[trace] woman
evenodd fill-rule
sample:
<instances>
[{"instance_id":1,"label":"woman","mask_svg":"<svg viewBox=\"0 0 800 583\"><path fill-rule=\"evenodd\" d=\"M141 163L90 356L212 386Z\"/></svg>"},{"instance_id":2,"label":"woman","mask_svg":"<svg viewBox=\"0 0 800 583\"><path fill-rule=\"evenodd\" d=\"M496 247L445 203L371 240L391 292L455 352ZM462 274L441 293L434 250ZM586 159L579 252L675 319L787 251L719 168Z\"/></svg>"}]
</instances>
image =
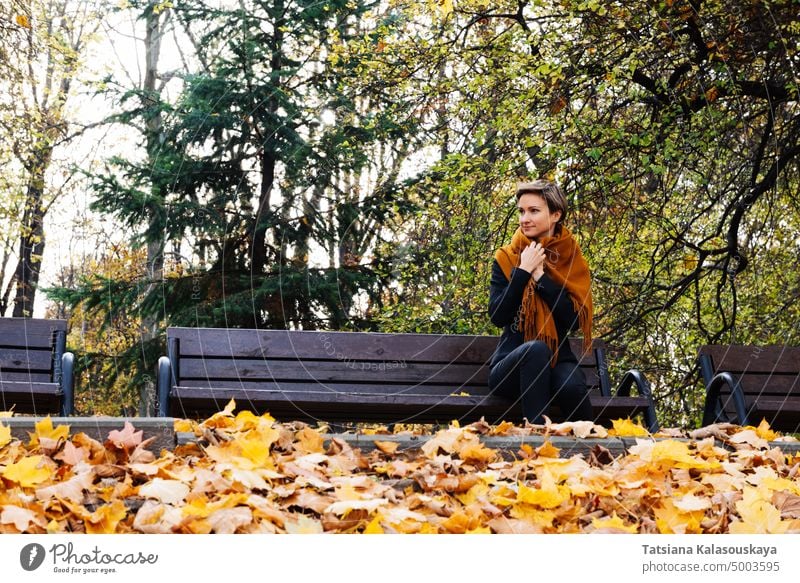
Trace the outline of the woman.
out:
<instances>
[{"instance_id":1,"label":"woman","mask_svg":"<svg viewBox=\"0 0 800 583\"><path fill-rule=\"evenodd\" d=\"M518 183L516 196L519 215L519 227L512 237L511 243L497 250L492 268L489 311L492 323L504 329L490 364L489 387L494 390L515 400L521 399L523 414L531 423L544 423L543 415L554 402L568 420L592 419L592 411L587 394L585 378L569 345L568 336L576 328L582 329L585 351L591 346L592 304L589 268L576 241L563 223L567 210L566 200L562 191L553 181L541 180Z\"/></svg>"}]
</instances>

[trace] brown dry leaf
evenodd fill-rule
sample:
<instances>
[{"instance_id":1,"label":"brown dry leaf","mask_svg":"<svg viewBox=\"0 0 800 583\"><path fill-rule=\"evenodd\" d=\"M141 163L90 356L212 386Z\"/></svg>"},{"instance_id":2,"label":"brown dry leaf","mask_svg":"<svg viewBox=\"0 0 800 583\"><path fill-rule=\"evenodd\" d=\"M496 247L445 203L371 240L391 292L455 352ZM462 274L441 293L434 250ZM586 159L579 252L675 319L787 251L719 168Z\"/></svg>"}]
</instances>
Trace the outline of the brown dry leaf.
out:
<instances>
[{"instance_id":1,"label":"brown dry leaf","mask_svg":"<svg viewBox=\"0 0 800 583\"><path fill-rule=\"evenodd\" d=\"M224 508L214 512L206 519L212 531L218 534L234 534L240 528L250 524L253 520L253 514L249 507L237 507L235 508Z\"/></svg>"},{"instance_id":2,"label":"brown dry leaf","mask_svg":"<svg viewBox=\"0 0 800 583\"><path fill-rule=\"evenodd\" d=\"M531 522L514 518L510 518L502 516L491 519L487 524L495 533L502 534L540 534L544 533L544 529L540 526Z\"/></svg>"},{"instance_id":3,"label":"brown dry leaf","mask_svg":"<svg viewBox=\"0 0 800 583\"><path fill-rule=\"evenodd\" d=\"M305 427L296 434L298 449L305 453L322 453L324 450L324 438L319 432L309 427Z\"/></svg>"},{"instance_id":4,"label":"brown dry leaf","mask_svg":"<svg viewBox=\"0 0 800 583\"><path fill-rule=\"evenodd\" d=\"M780 511L782 518L800 518L800 496L786 492L780 491L774 491L771 503Z\"/></svg>"}]
</instances>

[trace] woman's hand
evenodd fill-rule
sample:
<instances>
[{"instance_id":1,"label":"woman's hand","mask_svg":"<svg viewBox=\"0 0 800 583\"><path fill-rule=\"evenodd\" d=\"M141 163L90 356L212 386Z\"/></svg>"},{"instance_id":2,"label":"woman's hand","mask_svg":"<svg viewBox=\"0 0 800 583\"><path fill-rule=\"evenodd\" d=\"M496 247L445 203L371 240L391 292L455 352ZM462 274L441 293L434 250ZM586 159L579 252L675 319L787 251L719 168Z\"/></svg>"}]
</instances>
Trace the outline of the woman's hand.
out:
<instances>
[{"instance_id":1,"label":"woman's hand","mask_svg":"<svg viewBox=\"0 0 800 583\"><path fill-rule=\"evenodd\" d=\"M533 242L526 248L522 252L520 256L520 268L532 274L537 281L544 272L545 249L539 243Z\"/></svg>"}]
</instances>

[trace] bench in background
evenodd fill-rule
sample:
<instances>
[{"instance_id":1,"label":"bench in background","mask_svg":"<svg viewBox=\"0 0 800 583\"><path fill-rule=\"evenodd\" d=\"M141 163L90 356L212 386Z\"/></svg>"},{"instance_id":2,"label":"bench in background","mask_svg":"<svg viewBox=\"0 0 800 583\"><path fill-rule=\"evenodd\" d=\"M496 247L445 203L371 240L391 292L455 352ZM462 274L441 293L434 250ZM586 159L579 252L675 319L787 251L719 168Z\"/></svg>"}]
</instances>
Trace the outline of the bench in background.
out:
<instances>
[{"instance_id":1,"label":"bench in background","mask_svg":"<svg viewBox=\"0 0 800 583\"><path fill-rule=\"evenodd\" d=\"M780 431L797 432L800 427L800 348L781 346L708 345L700 348L698 360L706 392L703 426L719 422L730 422L742 425L757 425L764 417L772 428Z\"/></svg>"},{"instance_id":2,"label":"bench in background","mask_svg":"<svg viewBox=\"0 0 800 583\"><path fill-rule=\"evenodd\" d=\"M67 323L63 320L16 318L0 318L0 410L39 415L55 414L65 416L72 414L74 405L73 382L73 354L65 351Z\"/></svg>"},{"instance_id":3,"label":"bench in background","mask_svg":"<svg viewBox=\"0 0 800 583\"><path fill-rule=\"evenodd\" d=\"M167 332L168 355L159 360L158 377L159 415L204 418L222 409L231 398L238 400L238 407L269 412L278 419L337 422L369 421L407 423L446 423L453 419L469 422L484 417L490 422L521 419L521 407L507 399L490 394L488 387L488 363L499 337L455 335L189 328L169 328ZM596 418L601 421L642 414L651 431L657 430L655 411L647 382L636 370L627 372L617 392L612 396L603 342L595 340L594 349L580 361L592 390L591 400ZM572 347L579 355L581 340L575 339ZM629 396L633 385L637 386L640 396Z\"/></svg>"}]
</instances>

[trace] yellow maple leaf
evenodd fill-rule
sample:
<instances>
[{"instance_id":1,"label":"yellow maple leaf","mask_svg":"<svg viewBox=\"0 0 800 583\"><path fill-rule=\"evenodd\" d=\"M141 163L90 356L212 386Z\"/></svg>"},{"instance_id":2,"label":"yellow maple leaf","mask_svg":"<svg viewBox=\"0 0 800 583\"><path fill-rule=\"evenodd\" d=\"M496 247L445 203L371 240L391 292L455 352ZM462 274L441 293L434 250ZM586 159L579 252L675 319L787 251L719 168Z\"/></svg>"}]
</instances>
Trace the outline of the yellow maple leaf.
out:
<instances>
[{"instance_id":1,"label":"yellow maple leaf","mask_svg":"<svg viewBox=\"0 0 800 583\"><path fill-rule=\"evenodd\" d=\"M765 418L763 418L758 427L754 428L756 433L759 437L768 441L773 441L781 435L777 432L773 431L768 423Z\"/></svg>"},{"instance_id":2,"label":"yellow maple leaf","mask_svg":"<svg viewBox=\"0 0 800 583\"><path fill-rule=\"evenodd\" d=\"M541 510L528 504L516 504L510 511L511 517L528 523L536 526L539 530L553 527L553 522L555 519L555 513L551 510Z\"/></svg>"},{"instance_id":3,"label":"yellow maple leaf","mask_svg":"<svg viewBox=\"0 0 800 583\"><path fill-rule=\"evenodd\" d=\"M482 526L480 526L473 529L468 530L464 533L466 534L492 534L491 528Z\"/></svg>"},{"instance_id":4,"label":"yellow maple leaf","mask_svg":"<svg viewBox=\"0 0 800 583\"><path fill-rule=\"evenodd\" d=\"M481 497L485 496L489 491L489 487L485 482L481 481L472 486L467 492L460 494L455 494L455 497L463 504L467 506L476 502Z\"/></svg>"},{"instance_id":5,"label":"yellow maple leaf","mask_svg":"<svg viewBox=\"0 0 800 583\"><path fill-rule=\"evenodd\" d=\"M468 462L477 463L489 463L495 460L498 455L496 451L485 446L476 439L475 441L468 441L464 446L459 449L458 454L461 459Z\"/></svg>"},{"instance_id":6,"label":"yellow maple leaf","mask_svg":"<svg viewBox=\"0 0 800 583\"><path fill-rule=\"evenodd\" d=\"M399 442L385 441L376 440L374 443L377 449L383 453L389 455L395 454L399 446Z\"/></svg>"},{"instance_id":7,"label":"yellow maple leaf","mask_svg":"<svg viewBox=\"0 0 800 583\"><path fill-rule=\"evenodd\" d=\"M26 457L15 463L10 464L3 470L2 475L4 478L17 483L24 487L33 487L51 478L52 472L49 467L39 467L45 456L37 455L34 456Z\"/></svg>"},{"instance_id":8,"label":"yellow maple leaf","mask_svg":"<svg viewBox=\"0 0 800 583\"><path fill-rule=\"evenodd\" d=\"M29 434L31 438L29 444L31 446L38 446L40 438L48 438L57 441L61 439L67 439L69 435L70 429L70 425L59 425L54 428L50 417L49 415L40 421L35 423L35 431L33 434Z\"/></svg>"},{"instance_id":9,"label":"yellow maple leaf","mask_svg":"<svg viewBox=\"0 0 800 583\"><path fill-rule=\"evenodd\" d=\"M613 428L608 431L609 435L620 437L641 437L648 436L649 432L644 427L638 423L633 421L629 418L625 419L617 419L612 421Z\"/></svg>"},{"instance_id":10,"label":"yellow maple leaf","mask_svg":"<svg viewBox=\"0 0 800 583\"><path fill-rule=\"evenodd\" d=\"M197 422L187 419L175 419L173 426L175 432L184 433L193 433Z\"/></svg>"},{"instance_id":11,"label":"yellow maple leaf","mask_svg":"<svg viewBox=\"0 0 800 583\"><path fill-rule=\"evenodd\" d=\"M612 516L603 519L593 518L592 523L593 527L597 530L632 533L637 533L639 528L635 525L628 525L614 512Z\"/></svg>"},{"instance_id":12,"label":"yellow maple leaf","mask_svg":"<svg viewBox=\"0 0 800 583\"><path fill-rule=\"evenodd\" d=\"M378 512L369 524L368 524L363 532L365 534L384 534L385 532L381 525L382 515Z\"/></svg>"},{"instance_id":13,"label":"yellow maple leaf","mask_svg":"<svg viewBox=\"0 0 800 583\"><path fill-rule=\"evenodd\" d=\"M560 450L551 444L550 440L546 440L543 445L537 448L536 449L537 454L542 457L555 458L559 457Z\"/></svg>"},{"instance_id":14,"label":"yellow maple leaf","mask_svg":"<svg viewBox=\"0 0 800 583\"><path fill-rule=\"evenodd\" d=\"M117 499L111 503L102 506L90 515L84 519L85 526L87 534L111 534L116 532L118 524L127 516L127 509L121 500Z\"/></svg>"},{"instance_id":15,"label":"yellow maple leaf","mask_svg":"<svg viewBox=\"0 0 800 583\"><path fill-rule=\"evenodd\" d=\"M248 436L248 438L239 438L234 441L239 448L243 457L249 461L253 462L253 466L245 469L265 468L264 467L271 469L274 467L270 453L271 441L266 441L256 436L252 437Z\"/></svg>"},{"instance_id":16,"label":"yellow maple leaf","mask_svg":"<svg viewBox=\"0 0 800 583\"><path fill-rule=\"evenodd\" d=\"M30 29L31 27L30 22L27 16L23 14L18 14L15 16L15 20L18 25L24 28Z\"/></svg>"},{"instance_id":17,"label":"yellow maple leaf","mask_svg":"<svg viewBox=\"0 0 800 583\"><path fill-rule=\"evenodd\" d=\"M513 423L506 421L502 421L501 423L493 427L490 431L490 435L505 435L508 431L514 427Z\"/></svg>"},{"instance_id":18,"label":"yellow maple leaf","mask_svg":"<svg viewBox=\"0 0 800 583\"><path fill-rule=\"evenodd\" d=\"M0 447L4 446L10 442L12 438L11 435L11 431L10 427L0 424Z\"/></svg>"},{"instance_id":19,"label":"yellow maple leaf","mask_svg":"<svg viewBox=\"0 0 800 583\"><path fill-rule=\"evenodd\" d=\"M748 487L743 490L743 499L736 503L736 508L742 519L740 522L735 522L730 525L730 533L735 534L784 534L788 529L790 522L782 520L780 511L770 502L772 498L772 491L765 488L756 488Z\"/></svg>"},{"instance_id":20,"label":"yellow maple leaf","mask_svg":"<svg viewBox=\"0 0 800 583\"><path fill-rule=\"evenodd\" d=\"M463 534L469 529L470 523L470 518L461 510L455 512L446 520L441 523L441 526L451 533L458 534Z\"/></svg>"},{"instance_id":21,"label":"yellow maple leaf","mask_svg":"<svg viewBox=\"0 0 800 583\"><path fill-rule=\"evenodd\" d=\"M307 453L320 453L324 451L324 438L319 432L309 427L305 427L295 434L299 442L300 448Z\"/></svg>"},{"instance_id":22,"label":"yellow maple leaf","mask_svg":"<svg viewBox=\"0 0 800 583\"><path fill-rule=\"evenodd\" d=\"M665 534L683 534L702 533L700 523L704 516L704 512L699 510L697 511L685 512L681 510L675 505L671 499L667 498L662 500L660 505L654 508L654 515L656 519L656 525L660 533Z\"/></svg>"},{"instance_id":23,"label":"yellow maple leaf","mask_svg":"<svg viewBox=\"0 0 800 583\"><path fill-rule=\"evenodd\" d=\"M517 500L520 502L535 505L547 509L551 509L559 506L565 501L570 499L571 495L568 487L557 485L554 477L548 468L544 468L541 473L539 488L530 488L519 482L518 489Z\"/></svg>"}]
</instances>

